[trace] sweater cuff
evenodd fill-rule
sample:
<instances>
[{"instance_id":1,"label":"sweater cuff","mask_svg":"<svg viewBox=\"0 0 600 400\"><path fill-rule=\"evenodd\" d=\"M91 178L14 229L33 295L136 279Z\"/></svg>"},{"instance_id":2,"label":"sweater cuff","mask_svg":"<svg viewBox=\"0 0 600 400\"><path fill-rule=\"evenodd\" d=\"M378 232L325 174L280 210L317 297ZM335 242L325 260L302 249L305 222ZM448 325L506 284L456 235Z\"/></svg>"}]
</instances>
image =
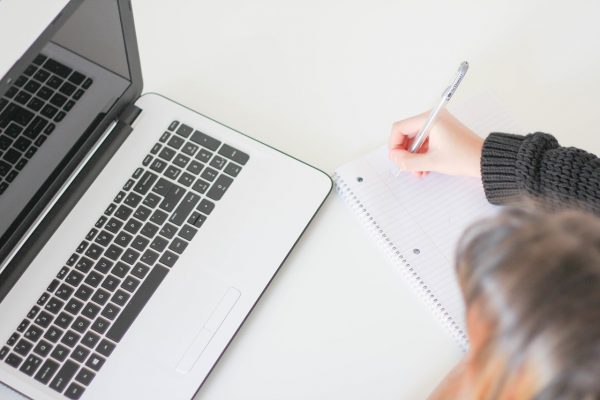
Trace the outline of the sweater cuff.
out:
<instances>
[{"instance_id":1,"label":"sweater cuff","mask_svg":"<svg viewBox=\"0 0 600 400\"><path fill-rule=\"evenodd\" d=\"M489 202L493 204L506 204L512 200L516 200L522 193L522 189L517 180L517 169L516 165L518 152L525 137L518 135L493 132L485 139L482 150L481 163L481 175L485 194Z\"/></svg>"}]
</instances>

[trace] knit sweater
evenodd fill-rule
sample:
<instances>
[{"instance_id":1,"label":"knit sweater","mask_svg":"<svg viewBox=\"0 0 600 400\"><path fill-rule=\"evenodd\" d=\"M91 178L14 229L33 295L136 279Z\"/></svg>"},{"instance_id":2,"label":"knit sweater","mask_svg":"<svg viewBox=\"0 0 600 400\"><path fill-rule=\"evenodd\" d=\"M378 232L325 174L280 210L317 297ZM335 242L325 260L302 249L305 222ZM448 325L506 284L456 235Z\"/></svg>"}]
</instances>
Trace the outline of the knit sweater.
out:
<instances>
[{"instance_id":1,"label":"knit sweater","mask_svg":"<svg viewBox=\"0 0 600 400\"><path fill-rule=\"evenodd\" d=\"M557 140L549 134L538 132L524 136L502 133L492 133L486 139L483 146L481 161L481 172L484 189L488 200L494 204L506 204L526 198L532 199L550 209L556 209L568 207L578 207L600 215L600 158L577 148L559 146Z\"/></svg>"}]
</instances>

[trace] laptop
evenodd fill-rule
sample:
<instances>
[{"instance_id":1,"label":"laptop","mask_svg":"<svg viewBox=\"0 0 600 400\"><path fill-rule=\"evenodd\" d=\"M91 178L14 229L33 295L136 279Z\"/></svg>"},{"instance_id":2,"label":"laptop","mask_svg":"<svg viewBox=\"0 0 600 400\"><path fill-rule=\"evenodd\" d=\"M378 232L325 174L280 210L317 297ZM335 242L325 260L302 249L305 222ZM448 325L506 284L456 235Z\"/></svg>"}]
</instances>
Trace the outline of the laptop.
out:
<instances>
[{"instance_id":1,"label":"laptop","mask_svg":"<svg viewBox=\"0 0 600 400\"><path fill-rule=\"evenodd\" d=\"M194 396L330 192L333 183L325 173L158 94L144 94L130 0L3 0L0 4L0 59L0 319L0 382L13 391L33 399L188 399Z\"/></svg>"}]
</instances>

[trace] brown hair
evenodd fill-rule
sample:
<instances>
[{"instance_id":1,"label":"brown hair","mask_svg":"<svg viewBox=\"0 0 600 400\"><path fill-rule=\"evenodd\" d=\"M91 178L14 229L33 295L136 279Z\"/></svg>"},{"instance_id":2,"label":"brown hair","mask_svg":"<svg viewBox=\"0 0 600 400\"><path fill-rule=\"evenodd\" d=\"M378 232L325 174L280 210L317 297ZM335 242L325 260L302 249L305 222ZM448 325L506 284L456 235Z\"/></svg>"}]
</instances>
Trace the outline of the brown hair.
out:
<instances>
[{"instance_id":1,"label":"brown hair","mask_svg":"<svg viewBox=\"0 0 600 400\"><path fill-rule=\"evenodd\" d=\"M459 245L457 260L457 272L467 307L478 301L494 321L494 333L488 351L503 353L507 361L504 376L499 378L497 394L501 388L522 365L532 363L541 374L533 400L577 400L600 399L600 219L580 211L565 211L549 214L519 209L509 209L499 213L496 217L479 222L466 231Z\"/></svg>"}]
</instances>

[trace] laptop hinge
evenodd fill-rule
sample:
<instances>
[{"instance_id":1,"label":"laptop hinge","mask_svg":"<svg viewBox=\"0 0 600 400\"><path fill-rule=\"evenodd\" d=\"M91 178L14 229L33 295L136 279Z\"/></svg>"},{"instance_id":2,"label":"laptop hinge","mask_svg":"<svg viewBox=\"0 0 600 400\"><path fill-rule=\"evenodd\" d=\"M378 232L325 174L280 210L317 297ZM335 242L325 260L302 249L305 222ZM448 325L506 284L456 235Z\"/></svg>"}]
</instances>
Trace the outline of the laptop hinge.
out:
<instances>
[{"instance_id":1,"label":"laptop hinge","mask_svg":"<svg viewBox=\"0 0 600 400\"><path fill-rule=\"evenodd\" d=\"M136 119L142 111L142 109L133 104L130 104L119 116L118 120L129 126L131 126Z\"/></svg>"}]
</instances>

